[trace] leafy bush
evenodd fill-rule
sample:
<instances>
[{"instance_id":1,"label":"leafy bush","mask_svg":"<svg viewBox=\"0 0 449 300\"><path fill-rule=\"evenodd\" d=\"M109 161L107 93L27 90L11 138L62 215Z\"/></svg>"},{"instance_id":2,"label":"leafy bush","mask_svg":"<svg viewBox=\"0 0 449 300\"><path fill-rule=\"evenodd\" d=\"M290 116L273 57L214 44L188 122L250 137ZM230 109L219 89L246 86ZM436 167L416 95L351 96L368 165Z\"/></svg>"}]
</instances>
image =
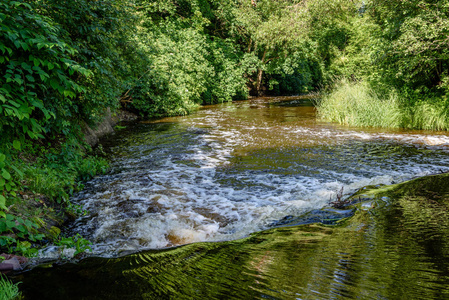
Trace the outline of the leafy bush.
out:
<instances>
[{"instance_id":1,"label":"leafy bush","mask_svg":"<svg viewBox=\"0 0 449 300\"><path fill-rule=\"evenodd\" d=\"M119 104L118 99L127 87L127 83L139 75L145 68L145 59L144 54L140 52L139 44L136 40L136 25L139 19L136 14L136 8L133 1L119 0L94 1L86 0L68 0L64 1L48 0L43 0L38 3L40 12L55 22L60 31L60 36L77 51L73 58L78 64L91 72L93 76L77 78L77 82L85 88L84 93L78 97L76 102L77 110L72 116L94 124L103 114L105 107L118 108Z\"/></svg>"},{"instance_id":2,"label":"leafy bush","mask_svg":"<svg viewBox=\"0 0 449 300\"><path fill-rule=\"evenodd\" d=\"M37 13L31 4L20 1L10 1L0 0L1 31L0 50L3 54L0 58L0 112L1 116L0 121L0 141L9 143L15 138L23 142L26 137L34 139L39 137L43 137L42 133L46 133L50 130L56 130L56 128L50 128L54 122L58 122L58 132L68 133L69 119L77 112L76 95L84 91L84 88L71 78L78 76L87 76L91 73L70 58L77 52L63 40L59 36L60 32L52 20Z\"/></svg>"},{"instance_id":3,"label":"leafy bush","mask_svg":"<svg viewBox=\"0 0 449 300\"><path fill-rule=\"evenodd\" d=\"M43 194L51 200L60 203L68 203L69 196L82 188L81 181L89 180L96 175L105 173L108 168L108 164L105 159L93 156L88 157L84 157L84 150L75 139L69 139L59 147L47 149L32 165L26 163L20 166L24 173L28 189L36 193Z\"/></svg>"},{"instance_id":4,"label":"leafy bush","mask_svg":"<svg viewBox=\"0 0 449 300\"><path fill-rule=\"evenodd\" d=\"M30 3L23 1L10 1L0 0L0 50L3 54L0 58L0 203L0 215L4 217L9 198L14 198L18 189L18 180L23 174L13 163L13 152L21 149L27 139L35 139L42 138L52 132L67 134L72 130L70 120L78 111L75 99L85 89L72 78L87 76L91 73L70 58L76 54L76 50L66 43L60 36L60 30L50 18L40 15L35 8L36 2Z\"/></svg>"},{"instance_id":5,"label":"leafy bush","mask_svg":"<svg viewBox=\"0 0 449 300\"><path fill-rule=\"evenodd\" d=\"M147 24L146 32L141 34L141 39L145 42L148 61L147 70L132 86L128 95L131 100L129 106L147 116L180 115L188 114L200 104L231 101L234 96L239 95L245 97L246 81L243 76L245 67L239 64L239 57L236 53L235 46L225 40L216 37L212 39L203 32L201 22L199 30L195 25L186 27L175 18L155 24ZM193 14L192 18L200 18L198 14Z\"/></svg>"}]
</instances>

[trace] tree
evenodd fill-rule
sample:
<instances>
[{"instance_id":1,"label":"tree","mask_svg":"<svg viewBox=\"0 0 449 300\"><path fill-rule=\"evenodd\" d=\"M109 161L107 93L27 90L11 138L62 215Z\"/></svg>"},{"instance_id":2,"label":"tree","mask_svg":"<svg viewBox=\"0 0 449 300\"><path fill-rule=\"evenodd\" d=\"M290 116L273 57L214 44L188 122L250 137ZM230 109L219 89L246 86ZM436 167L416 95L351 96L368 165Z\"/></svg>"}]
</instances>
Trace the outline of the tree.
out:
<instances>
[{"instance_id":1,"label":"tree","mask_svg":"<svg viewBox=\"0 0 449 300\"><path fill-rule=\"evenodd\" d=\"M385 69L388 80L393 83L399 88L405 87L409 89L424 92L431 90L439 90L448 91L449 43L449 3L445 1L407 0L403 1L397 0L393 1L373 0L367 3L367 11L381 27L383 32L382 41L382 56L379 60L381 68Z\"/></svg>"},{"instance_id":2,"label":"tree","mask_svg":"<svg viewBox=\"0 0 449 300\"><path fill-rule=\"evenodd\" d=\"M232 8L232 19L228 17L229 30L238 44L239 43L242 51L248 53L248 61L254 63L255 74L255 78L250 75L248 79L252 82L252 87L257 95L262 94L263 76L264 72L270 69L273 70L278 66L292 53L298 48L298 43L304 37L303 33L306 25L302 20L304 2L294 0L286 1L276 1L262 0L255 2L251 2L243 0L239 0L236 7Z\"/></svg>"}]
</instances>

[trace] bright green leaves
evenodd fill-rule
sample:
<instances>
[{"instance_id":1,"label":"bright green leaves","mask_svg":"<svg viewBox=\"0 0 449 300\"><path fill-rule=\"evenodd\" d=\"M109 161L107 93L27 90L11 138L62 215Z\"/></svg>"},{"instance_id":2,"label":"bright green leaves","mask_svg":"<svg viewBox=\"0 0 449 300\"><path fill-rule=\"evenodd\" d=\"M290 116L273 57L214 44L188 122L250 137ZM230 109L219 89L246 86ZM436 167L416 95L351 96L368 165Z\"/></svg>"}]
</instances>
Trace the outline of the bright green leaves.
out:
<instances>
[{"instance_id":1,"label":"bright green leaves","mask_svg":"<svg viewBox=\"0 0 449 300\"><path fill-rule=\"evenodd\" d=\"M13 177L10 171L11 167L11 164L9 160L6 155L0 152L0 216L4 216L4 211L8 210L7 205L7 197L16 197L16 185L14 181ZM17 140L16 145L20 147L20 141L18 145Z\"/></svg>"},{"instance_id":2,"label":"bright green leaves","mask_svg":"<svg viewBox=\"0 0 449 300\"><path fill-rule=\"evenodd\" d=\"M119 98L126 88L128 83L145 73L146 57L141 51L142 44L136 40L137 25L138 19L133 1L113 0L100 1L78 0L69 0L65 1L39 1L39 10L58 24L60 43L53 48L63 48L68 56L58 61L50 61L46 64L38 60L34 63L48 73L56 72L58 76L50 76L45 83L65 98L59 108L66 112L67 116L61 111L55 120L51 120L52 126L67 129L60 123L67 118L90 121L103 114L106 107L115 108L119 106ZM68 75L68 79L76 79L76 83L72 80L66 80L55 70L59 70ZM70 47L64 45L69 43Z\"/></svg>"},{"instance_id":3,"label":"bright green leaves","mask_svg":"<svg viewBox=\"0 0 449 300\"><path fill-rule=\"evenodd\" d=\"M11 179L11 175L10 174L6 169L2 169L1 171L1 175L5 180L9 180Z\"/></svg>"},{"instance_id":4,"label":"bright green leaves","mask_svg":"<svg viewBox=\"0 0 449 300\"><path fill-rule=\"evenodd\" d=\"M0 195L0 209L3 210L7 210L6 203L6 198L2 195ZM0 211L0 216L5 216L5 213L2 211Z\"/></svg>"},{"instance_id":5,"label":"bright green leaves","mask_svg":"<svg viewBox=\"0 0 449 300\"><path fill-rule=\"evenodd\" d=\"M71 110L77 110L72 101L86 90L71 78L77 76L81 78L90 72L78 64L70 57L77 52L67 44L62 37L60 30L51 19L37 12L34 7L37 3L28 4L21 1L10 1L0 0L0 11L2 18L0 25L0 50L3 55L0 61L0 70L4 70L0 75L0 142L9 149L12 141L7 138L19 140L26 138L36 139L42 137L43 130L59 132L62 127L57 125L54 119L59 116L76 115ZM18 143L11 145L17 150Z\"/></svg>"},{"instance_id":6,"label":"bright green leaves","mask_svg":"<svg viewBox=\"0 0 449 300\"><path fill-rule=\"evenodd\" d=\"M126 95L132 98L131 106L145 115L155 116L184 114L188 113L199 104L213 103L229 101L236 97L242 99L247 97L246 80L244 76L245 70L242 66L240 59L242 54L238 46L226 38L227 33L221 32L222 22L218 17L221 4L211 1L191 0L187 1L181 0L157 1L145 1L144 30L140 32L139 39L144 46L145 54L147 58L146 68L141 72L145 75L134 81L130 81L130 92Z\"/></svg>"},{"instance_id":7,"label":"bright green leaves","mask_svg":"<svg viewBox=\"0 0 449 300\"><path fill-rule=\"evenodd\" d=\"M18 140L14 140L13 142L13 146L16 150L20 150L21 148L21 142Z\"/></svg>"},{"instance_id":8,"label":"bright green leaves","mask_svg":"<svg viewBox=\"0 0 449 300\"><path fill-rule=\"evenodd\" d=\"M390 1L378 0L371 0L367 2L366 15L370 17L370 21L380 27L377 41L373 41L370 47L375 50L375 65L380 77L379 81L383 86L388 86L387 90L394 86L403 93L405 102L412 105L416 104L414 98L430 98L431 93L440 97L448 91L442 86L449 67L449 42L447 38L449 27L449 8L446 1L408 0L404 1L394 0Z\"/></svg>"},{"instance_id":9,"label":"bright green leaves","mask_svg":"<svg viewBox=\"0 0 449 300\"><path fill-rule=\"evenodd\" d=\"M35 242L42 240L44 235L38 232L40 226L36 223L11 214L3 214L2 219L0 219L0 233L14 233L16 237L0 236L0 247L8 248L8 252L15 252L25 256L32 256L37 253L37 249L32 247L29 241ZM30 240L28 241L19 241L19 239L25 239Z\"/></svg>"}]
</instances>

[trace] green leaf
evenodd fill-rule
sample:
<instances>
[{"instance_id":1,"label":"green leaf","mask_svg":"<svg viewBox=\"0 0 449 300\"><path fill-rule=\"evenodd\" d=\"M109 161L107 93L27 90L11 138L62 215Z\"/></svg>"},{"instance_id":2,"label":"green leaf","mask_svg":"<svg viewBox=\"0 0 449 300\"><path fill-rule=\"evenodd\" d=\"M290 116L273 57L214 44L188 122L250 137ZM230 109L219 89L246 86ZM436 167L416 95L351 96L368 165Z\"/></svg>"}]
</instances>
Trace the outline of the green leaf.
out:
<instances>
[{"instance_id":1,"label":"green leaf","mask_svg":"<svg viewBox=\"0 0 449 300\"><path fill-rule=\"evenodd\" d=\"M74 98L76 97L76 94L69 90L65 90L63 93L63 95L67 97Z\"/></svg>"},{"instance_id":2,"label":"green leaf","mask_svg":"<svg viewBox=\"0 0 449 300\"><path fill-rule=\"evenodd\" d=\"M25 226L21 225L16 226L17 229L22 232L26 232L27 231Z\"/></svg>"},{"instance_id":3,"label":"green leaf","mask_svg":"<svg viewBox=\"0 0 449 300\"><path fill-rule=\"evenodd\" d=\"M16 225L15 221L8 221L7 219L6 224L7 228L11 230L11 229L16 227Z\"/></svg>"},{"instance_id":4,"label":"green leaf","mask_svg":"<svg viewBox=\"0 0 449 300\"><path fill-rule=\"evenodd\" d=\"M5 169L2 170L2 175L4 179L9 180L11 179L11 177L10 173Z\"/></svg>"},{"instance_id":5,"label":"green leaf","mask_svg":"<svg viewBox=\"0 0 449 300\"><path fill-rule=\"evenodd\" d=\"M24 175L24 173L18 169L18 168L13 165L10 165L11 168L14 169L17 174L22 178Z\"/></svg>"},{"instance_id":6,"label":"green leaf","mask_svg":"<svg viewBox=\"0 0 449 300\"><path fill-rule=\"evenodd\" d=\"M50 80L50 85L53 87L51 88L58 89L60 88L59 82L57 80L53 79Z\"/></svg>"},{"instance_id":7,"label":"green leaf","mask_svg":"<svg viewBox=\"0 0 449 300\"><path fill-rule=\"evenodd\" d=\"M2 195L0 195L0 208L6 208L6 198Z\"/></svg>"},{"instance_id":8,"label":"green leaf","mask_svg":"<svg viewBox=\"0 0 449 300\"><path fill-rule=\"evenodd\" d=\"M17 108L21 107L20 106L20 104L14 101L10 100L8 103L16 107Z\"/></svg>"},{"instance_id":9,"label":"green leaf","mask_svg":"<svg viewBox=\"0 0 449 300\"><path fill-rule=\"evenodd\" d=\"M16 150L20 150L21 148L21 144L19 140L14 140L13 142L13 146Z\"/></svg>"},{"instance_id":10,"label":"green leaf","mask_svg":"<svg viewBox=\"0 0 449 300\"><path fill-rule=\"evenodd\" d=\"M0 162L6 161L5 160L6 156L5 155L0 153Z\"/></svg>"},{"instance_id":11,"label":"green leaf","mask_svg":"<svg viewBox=\"0 0 449 300\"><path fill-rule=\"evenodd\" d=\"M22 85L23 81L21 78L17 77L13 80L20 85Z\"/></svg>"}]
</instances>

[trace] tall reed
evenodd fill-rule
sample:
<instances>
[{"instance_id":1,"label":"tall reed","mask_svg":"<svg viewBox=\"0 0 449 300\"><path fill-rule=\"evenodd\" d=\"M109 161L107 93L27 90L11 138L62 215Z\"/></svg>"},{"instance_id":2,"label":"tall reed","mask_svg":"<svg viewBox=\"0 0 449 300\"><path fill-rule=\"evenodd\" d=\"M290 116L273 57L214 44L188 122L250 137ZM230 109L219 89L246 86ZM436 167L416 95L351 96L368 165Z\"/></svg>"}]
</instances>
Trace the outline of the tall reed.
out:
<instances>
[{"instance_id":1,"label":"tall reed","mask_svg":"<svg viewBox=\"0 0 449 300\"><path fill-rule=\"evenodd\" d=\"M317 104L317 108L319 117L324 120L334 122L345 125L368 127L380 127L397 128L402 126L402 112L397 95L393 93L386 95L382 98L367 84L363 82L352 83L344 80L339 82L331 92L323 97Z\"/></svg>"},{"instance_id":2,"label":"tall reed","mask_svg":"<svg viewBox=\"0 0 449 300\"><path fill-rule=\"evenodd\" d=\"M449 108L447 103L443 101L437 102L439 101L432 100L418 102L418 103L412 107L408 108L404 114L404 123L406 127L411 128L431 130L449 130Z\"/></svg>"}]
</instances>

